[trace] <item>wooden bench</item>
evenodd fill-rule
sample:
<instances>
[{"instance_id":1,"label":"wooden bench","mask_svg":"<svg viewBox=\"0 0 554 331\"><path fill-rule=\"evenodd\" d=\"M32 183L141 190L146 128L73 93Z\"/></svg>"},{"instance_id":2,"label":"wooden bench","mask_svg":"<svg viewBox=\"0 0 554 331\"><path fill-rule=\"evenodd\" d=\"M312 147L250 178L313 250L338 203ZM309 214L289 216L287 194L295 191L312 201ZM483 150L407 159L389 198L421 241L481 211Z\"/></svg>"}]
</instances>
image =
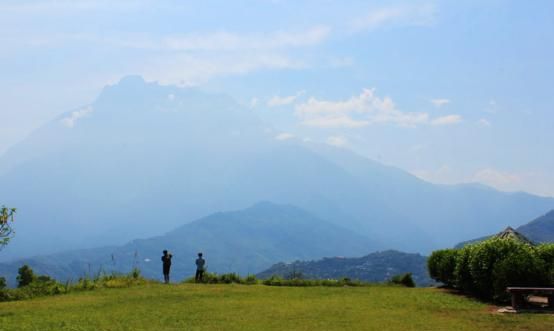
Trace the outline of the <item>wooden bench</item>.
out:
<instances>
[{"instance_id":1,"label":"wooden bench","mask_svg":"<svg viewBox=\"0 0 554 331\"><path fill-rule=\"evenodd\" d=\"M532 295L543 296L548 298L548 308L554 308L554 288L532 287L508 287L507 292L511 293L512 298L511 302L512 304L512 308L516 309L522 307L526 305L525 297L528 295Z\"/></svg>"}]
</instances>

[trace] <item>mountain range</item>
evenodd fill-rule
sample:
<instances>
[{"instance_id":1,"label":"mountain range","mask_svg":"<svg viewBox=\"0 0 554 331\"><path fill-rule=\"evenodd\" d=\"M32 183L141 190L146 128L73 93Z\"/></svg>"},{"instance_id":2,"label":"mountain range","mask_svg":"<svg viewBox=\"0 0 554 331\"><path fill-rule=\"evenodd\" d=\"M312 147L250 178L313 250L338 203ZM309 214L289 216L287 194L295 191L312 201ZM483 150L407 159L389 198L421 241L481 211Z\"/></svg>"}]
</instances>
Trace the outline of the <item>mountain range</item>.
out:
<instances>
[{"instance_id":1,"label":"mountain range","mask_svg":"<svg viewBox=\"0 0 554 331\"><path fill-rule=\"evenodd\" d=\"M477 184L445 186L428 183L402 170L367 159L347 149L293 139L277 140L280 132L260 120L255 112L224 95L148 82L137 76L128 76L116 84L107 86L91 104L66 113L36 131L0 157L0 202L18 208L15 238L0 255L2 261L29 256L50 254L61 251L119 245L135 239L159 236L174 228L219 211L242 210L261 200L297 206L325 222L350 230L366 238L377 249L394 249L425 253L437 248L448 247L467 238L482 236L510 224L517 226L536 216L554 208L554 199L523 193L505 193ZM251 246L251 252L255 255L262 247Z\"/></svg>"},{"instance_id":2,"label":"mountain range","mask_svg":"<svg viewBox=\"0 0 554 331\"><path fill-rule=\"evenodd\" d=\"M161 257L163 248L169 250L173 256L172 267L172 276L175 281L194 275L195 267L194 261L198 252L203 252L209 272L225 273L236 272L244 275L256 273L269 267L279 261L289 261L321 258L326 256L361 255L375 249L376 245L362 235L320 219L305 211L291 205L278 205L268 202L260 202L244 210L216 213L181 226L161 236L132 241L124 245L66 252L17 260L7 263L0 263L0 275L7 277L12 286L15 281L18 267L26 263L39 274L46 274L61 281L74 280L84 276L93 277L100 272L128 272L134 267L138 267L147 278L160 279L161 271Z\"/></svg>"}]
</instances>

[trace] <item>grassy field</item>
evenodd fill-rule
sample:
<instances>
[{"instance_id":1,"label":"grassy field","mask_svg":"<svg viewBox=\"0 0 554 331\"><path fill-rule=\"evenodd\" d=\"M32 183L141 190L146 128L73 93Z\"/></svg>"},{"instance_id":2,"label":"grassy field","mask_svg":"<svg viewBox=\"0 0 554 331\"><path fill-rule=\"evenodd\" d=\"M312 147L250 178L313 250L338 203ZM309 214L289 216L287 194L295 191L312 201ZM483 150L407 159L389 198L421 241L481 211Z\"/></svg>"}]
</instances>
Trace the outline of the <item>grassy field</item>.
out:
<instances>
[{"instance_id":1,"label":"grassy field","mask_svg":"<svg viewBox=\"0 0 554 331\"><path fill-rule=\"evenodd\" d=\"M448 294L435 289L388 287L383 286L334 288L330 287L309 287L305 288L232 285L197 285L193 284L173 285L152 284L138 287L115 289L105 289L23 301L0 303L0 330L95 330L318 330L377 330L381 331L402 330L480 330L554 330L554 315L537 314L503 315L493 313L490 306L459 296Z\"/></svg>"}]
</instances>

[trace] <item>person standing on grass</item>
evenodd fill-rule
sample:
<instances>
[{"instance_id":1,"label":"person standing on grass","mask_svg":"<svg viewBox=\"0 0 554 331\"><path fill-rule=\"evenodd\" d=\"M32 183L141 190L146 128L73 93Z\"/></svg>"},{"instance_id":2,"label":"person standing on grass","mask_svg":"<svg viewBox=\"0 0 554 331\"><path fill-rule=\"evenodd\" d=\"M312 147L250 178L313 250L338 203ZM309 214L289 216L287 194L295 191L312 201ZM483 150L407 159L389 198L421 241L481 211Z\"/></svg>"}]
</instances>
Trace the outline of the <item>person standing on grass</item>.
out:
<instances>
[{"instance_id":1,"label":"person standing on grass","mask_svg":"<svg viewBox=\"0 0 554 331\"><path fill-rule=\"evenodd\" d=\"M203 276L205 268L205 261L202 256L204 255L200 252L199 254L198 252L198 257L196 260L196 265L197 269L196 271L195 280L196 282L200 282L203 280Z\"/></svg>"},{"instance_id":2,"label":"person standing on grass","mask_svg":"<svg viewBox=\"0 0 554 331\"><path fill-rule=\"evenodd\" d=\"M164 282L167 284L169 284L170 278L169 273L170 275L170 270L171 264L172 254L168 253L167 249L163 251L163 255L161 258L163 264L163 268Z\"/></svg>"}]
</instances>

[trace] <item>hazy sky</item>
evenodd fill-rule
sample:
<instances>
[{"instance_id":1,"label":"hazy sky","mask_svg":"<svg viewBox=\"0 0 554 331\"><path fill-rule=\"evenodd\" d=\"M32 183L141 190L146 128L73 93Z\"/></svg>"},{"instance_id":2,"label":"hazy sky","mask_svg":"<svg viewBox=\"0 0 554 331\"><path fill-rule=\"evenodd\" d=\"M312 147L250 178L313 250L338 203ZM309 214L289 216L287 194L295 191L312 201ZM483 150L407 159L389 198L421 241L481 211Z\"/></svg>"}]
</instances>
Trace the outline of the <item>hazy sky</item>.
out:
<instances>
[{"instance_id":1,"label":"hazy sky","mask_svg":"<svg viewBox=\"0 0 554 331\"><path fill-rule=\"evenodd\" d=\"M92 102L103 86L129 74L138 74L164 84L197 85L207 90L228 93L282 132L275 139L308 139L351 148L368 157L399 167L428 180L439 183L480 182L505 190L522 190L554 197L554 1L346 1L342 0L294 1L281 0L221 1L19 1L1 0L0 8L0 153L58 115Z\"/></svg>"}]
</instances>

